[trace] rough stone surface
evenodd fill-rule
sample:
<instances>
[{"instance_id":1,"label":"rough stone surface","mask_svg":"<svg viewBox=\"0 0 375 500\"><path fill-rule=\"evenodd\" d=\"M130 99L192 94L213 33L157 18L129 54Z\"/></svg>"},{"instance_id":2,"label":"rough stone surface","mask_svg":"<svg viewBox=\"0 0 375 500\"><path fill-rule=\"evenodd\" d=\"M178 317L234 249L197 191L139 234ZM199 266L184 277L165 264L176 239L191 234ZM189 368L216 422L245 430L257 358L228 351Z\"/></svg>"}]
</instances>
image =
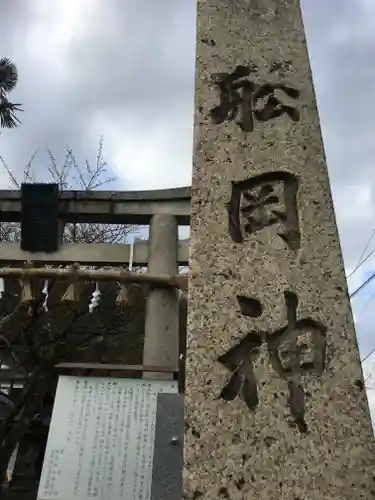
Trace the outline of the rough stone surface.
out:
<instances>
[{"instance_id":1,"label":"rough stone surface","mask_svg":"<svg viewBox=\"0 0 375 500\"><path fill-rule=\"evenodd\" d=\"M192 187L191 256L186 383L185 499L336 500L375 499L375 448L337 232L300 10L297 0L199 0L198 21L194 166ZM255 411L249 410L241 396L226 402L219 395L232 374L218 359L252 330L273 333L287 324L284 291L290 291L298 296L297 318L310 318L326 329L325 369L321 375L312 373L279 376L264 345L251 353L258 388L259 404ZM279 223L245 236L242 243L235 243L229 236L227 206L231 197L231 183L274 171L288 172L297 177L300 249L290 249L278 234L284 227ZM251 66L250 79L256 83L283 83L300 90L300 99L291 99L279 90L275 92L283 103L297 107L301 121L295 122L286 114L265 122L255 119L253 132L243 132L237 123L240 119L214 124L209 112L219 104L219 89L211 80L212 73L232 73L238 65ZM300 324L300 334L311 334L316 323ZM260 300L246 303L241 315L238 295ZM304 388L306 402L305 415L301 416L301 388ZM297 387L289 407L288 382ZM285 367L293 356L286 343ZM265 209L270 214L271 206Z\"/></svg>"}]
</instances>

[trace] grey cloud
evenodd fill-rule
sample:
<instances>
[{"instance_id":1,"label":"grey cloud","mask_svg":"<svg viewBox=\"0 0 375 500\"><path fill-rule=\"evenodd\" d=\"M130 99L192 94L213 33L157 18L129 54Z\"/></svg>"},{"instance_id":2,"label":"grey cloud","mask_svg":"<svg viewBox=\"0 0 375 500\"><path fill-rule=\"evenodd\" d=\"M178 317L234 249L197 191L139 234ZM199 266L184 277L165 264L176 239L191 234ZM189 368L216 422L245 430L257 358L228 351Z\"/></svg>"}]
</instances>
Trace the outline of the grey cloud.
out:
<instances>
[{"instance_id":1,"label":"grey cloud","mask_svg":"<svg viewBox=\"0 0 375 500\"><path fill-rule=\"evenodd\" d=\"M15 43L17 43L17 39L24 31L27 26L32 15L33 10L32 3L27 0L14 0L10 1L2 1L0 5L0 21L1 29L2 49L4 46L4 40L7 44L9 48Z\"/></svg>"},{"instance_id":2,"label":"grey cloud","mask_svg":"<svg viewBox=\"0 0 375 500\"><path fill-rule=\"evenodd\" d=\"M351 268L358 258L372 228L369 224L370 215L375 209L375 170L374 166L375 148L374 134L375 90L373 83L375 76L375 67L370 62L374 60L375 50L375 30L370 30L364 2L311 0L304 0L302 3L309 46L309 50L317 96L327 158L342 246L346 265ZM359 213L354 212L357 200L341 196L350 186L362 185L371 191L371 198L368 206ZM344 214L349 210L348 203L352 205L352 216L349 220Z\"/></svg>"},{"instance_id":3,"label":"grey cloud","mask_svg":"<svg viewBox=\"0 0 375 500\"><path fill-rule=\"evenodd\" d=\"M145 138L162 124L167 122L180 135L188 131L185 124L192 115L194 76L194 48L195 2L176 2L172 0L156 3L150 0L124 2L112 0L102 4L100 15L88 17L94 20L90 27L69 46L64 58L67 63L66 72L62 83L49 76L49 68L43 60L39 61L40 67L33 68L22 56L22 46L14 51L20 71L20 82L17 89L17 95L24 105L23 126L15 133L3 132L8 142L1 152L19 174L34 149L47 144L60 150L68 142L80 156L86 151L95 149L96 145L89 142L87 133L90 123L103 117L114 124L126 134L129 128ZM8 13L7 18L13 17L13 23L23 15L22 11ZM35 20L29 12L29 19L23 25L30 26ZM6 53L9 46L6 40L1 46ZM98 139L101 132L99 123L98 127ZM18 148L21 141L23 149ZM191 141L189 135L186 140Z\"/></svg>"},{"instance_id":4,"label":"grey cloud","mask_svg":"<svg viewBox=\"0 0 375 500\"><path fill-rule=\"evenodd\" d=\"M115 109L120 107L124 113L142 115L145 122L152 121L155 111L161 120L173 110L173 105L178 103L191 89L193 67L192 46L185 41L186 33L179 38L175 25L181 25L181 18L187 16L187 25L193 22L193 9L181 8L181 3L168 1L163 4L163 8L159 9L159 3L144 0L136 3L137 9L134 2L110 2L112 8L106 9L104 19L100 18L100 26L95 26L80 43L78 49L72 45L68 58L71 63L69 69L75 80L79 79L79 86L72 95L75 105L94 105L94 100L101 109ZM94 56L88 55L88 47Z\"/></svg>"}]
</instances>

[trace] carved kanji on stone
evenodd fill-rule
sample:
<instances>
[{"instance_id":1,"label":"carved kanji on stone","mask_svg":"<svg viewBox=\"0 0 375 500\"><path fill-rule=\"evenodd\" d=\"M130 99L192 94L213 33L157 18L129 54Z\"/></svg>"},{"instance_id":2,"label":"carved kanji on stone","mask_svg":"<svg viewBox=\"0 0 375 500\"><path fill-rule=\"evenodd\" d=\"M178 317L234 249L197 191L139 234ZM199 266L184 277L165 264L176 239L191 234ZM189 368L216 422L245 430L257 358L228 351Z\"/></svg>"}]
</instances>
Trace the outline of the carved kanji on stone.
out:
<instances>
[{"instance_id":1,"label":"carved kanji on stone","mask_svg":"<svg viewBox=\"0 0 375 500\"><path fill-rule=\"evenodd\" d=\"M324 325L310 317L297 319L298 298L296 294L287 290L284 294L287 314L287 324L274 332L259 332L252 330L237 344L222 355L217 360L233 373L219 396L223 399L230 401L241 395L249 409L255 410L259 403L257 384L253 365L259 355L262 345L266 345L271 365L277 374L288 383L289 395L288 402L291 414L300 431L307 432L307 426L305 420L305 395L302 383L303 376L319 376L323 374L325 368L326 350L326 329ZM260 315L246 312L246 304L250 301L254 304L257 299L242 297L237 297L240 306L241 314L248 316ZM260 302L258 311L262 310Z\"/></svg>"},{"instance_id":2,"label":"carved kanji on stone","mask_svg":"<svg viewBox=\"0 0 375 500\"><path fill-rule=\"evenodd\" d=\"M239 114L240 118L238 124L243 131L248 132L252 132L254 128L254 117L259 121L264 122L278 117L284 114L288 115L295 123L301 119L298 110L292 106L284 105L274 92L280 90L292 99L297 99L300 93L296 88L281 84L273 84L269 83L261 84L257 84L247 79L251 72L251 68L244 66L238 66L232 73L218 73L212 75L212 80L214 84L218 86L220 94L220 104L212 109L210 113L213 123L220 124L227 120L232 122ZM262 99L266 100L263 104L259 102Z\"/></svg>"},{"instance_id":3,"label":"carved kanji on stone","mask_svg":"<svg viewBox=\"0 0 375 500\"><path fill-rule=\"evenodd\" d=\"M269 226L277 224L282 227L278 234L292 251L299 250L301 242L297 202L298 186L298 181L296 177L288 172L276 171L263 174L238 182L233 181L230 200L227 206L228 212L228 225L229 233L233 241L239 243L243 242L245 234L253 234Z\"/></svg>"}]
</instances>

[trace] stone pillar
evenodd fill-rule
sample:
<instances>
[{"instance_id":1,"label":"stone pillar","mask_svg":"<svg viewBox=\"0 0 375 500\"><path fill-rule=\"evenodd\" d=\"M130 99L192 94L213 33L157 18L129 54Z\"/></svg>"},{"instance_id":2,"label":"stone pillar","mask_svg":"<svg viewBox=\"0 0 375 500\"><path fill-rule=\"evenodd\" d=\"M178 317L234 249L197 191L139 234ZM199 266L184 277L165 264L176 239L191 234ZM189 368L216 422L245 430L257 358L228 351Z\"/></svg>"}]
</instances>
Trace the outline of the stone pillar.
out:
<instances>
[{"instance_id":1,"label":"stone pillar","mask_svg":"<svg viewBox=\"0 0 375 500\"><path fill-rule=\"evenodd\" d=\"M177 291L171 288L165 288L157 287L148 293L146 304L145 335L143 361L144 365L153 365L168 368L177 367L179 362L179 308ZM177 254L178 248L178 229L177 220L174 216L164 215L154 215L150 224L148 267L150 273L155 274L174 275L178 273L178 258ZM147 372L144 377L163 378L173 378L173 374L153 373Z\"/></svg>"},{"instance_id":2,"label":"stone pillar","mask_svg":"<svg viewBox=\"0 0 375 500\"><path fill-rule=\"evenodd\" d=\"M346 500L375 498L374 442L335 220L304 32L298 0L199 0L198 4L195 145L192 193L191 249L186 387L185 498L219 499L300 500Z\"/></svg>"}]
</instances>

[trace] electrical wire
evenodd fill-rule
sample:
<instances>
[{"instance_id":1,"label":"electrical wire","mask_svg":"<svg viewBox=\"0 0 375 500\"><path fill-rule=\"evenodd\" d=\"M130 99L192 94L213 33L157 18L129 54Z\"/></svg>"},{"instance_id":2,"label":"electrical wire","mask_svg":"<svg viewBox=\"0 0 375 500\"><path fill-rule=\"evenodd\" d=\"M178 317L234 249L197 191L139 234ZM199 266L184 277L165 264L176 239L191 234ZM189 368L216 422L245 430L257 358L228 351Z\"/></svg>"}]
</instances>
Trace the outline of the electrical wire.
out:
<instances>
[{"instance_id":1,"label":"electrical wire","mask_svg":"<svg viewBox=\"0 0 375 500\"><path fill-rule=\"evenodd\" d=\"M373 273L370 277L357 288L349 297L351 299L367 286L370 283L375 279L375 273ZM361 363L364 363L375 351L375 346L361 361ZM369 302L373 296L374 296L375 292L370 296ZM367 304L366 303L363 310L365 309Z\"/></svg>"},{"instance_id":2,"label":"electrical wire","mask_svg":"<svg viewBox=\"0 0 375 500\"><path fill-rule=\"evenodd\" d=\"M364 363L375 351L375 346L361 361L361 363Z\"/></svg>"},{"instance_id":3,"label":"electrical wire","mask_svg":"<svg viewBox=\"0 0 375 500\"><path fill-rule=\"evenodd\" d=\"M375 273L374 273L364 282L353 292L349 296L350 299L354 297L364 288L371 282L375 279Z\"/></svg>"},{"instance_id":4,"label":"electrical wire","mask_svg":"<svg viewBox=\"0 0 375 500\"><path fill-rule=\"evenodd\" d=\"M375 253L375 247L366 257L363 261L359 261L359 262L356 266L347 277L348 280L364 263ZM362 258L363 254L361 257Z\"/></svg>"},{"instance_id":5,"label":"electrical wire","mask_svg":"<svg viewBox=\"0 0 375 500\"><path fill-rule=\"evenodd\" d=\"M361 254L355 267L347 277L348 280L375 252L375 248L367 255L365 259L362 258L365 254L375 233L375 226L366 244L364 249ZM350 299L354 297L370 283L375 279L375 273L374 273L364 282L351 294L349 296ZM361 361L361 363L365 362L375 351L375 346ZM375 290L367 301L364 306L361 313L362 314L367 307L371 300L375 294Z\"/></svg>"},{"instance_id":6,"label":"electrical wire","mask_svg":"<svg viewBox=\"0 0 375 500\"><path fill-rule=\"evenodd\" d=\"M369 238L361 255L358 260L357 264L354 269L349 275L348 278L354 274L354 273L369 257L371 255L375 252L375 249L368 255L364 261L362 261L362 259L366 252L373 237L375 233L375 226Z\"/></svg>"},{"instance_id":7,"label":"electrical wire","mask_svg":"<svg viewBox=\"0 0 375 500\"><path fill-rule=\"evenodd\" d=\"M374 290L371 295L368 299L364 305L364 306L359 314L361 316L362 316L364 312L367 308L372 300L375 296L375 290Z\"/></svg>"}]
</instances>

